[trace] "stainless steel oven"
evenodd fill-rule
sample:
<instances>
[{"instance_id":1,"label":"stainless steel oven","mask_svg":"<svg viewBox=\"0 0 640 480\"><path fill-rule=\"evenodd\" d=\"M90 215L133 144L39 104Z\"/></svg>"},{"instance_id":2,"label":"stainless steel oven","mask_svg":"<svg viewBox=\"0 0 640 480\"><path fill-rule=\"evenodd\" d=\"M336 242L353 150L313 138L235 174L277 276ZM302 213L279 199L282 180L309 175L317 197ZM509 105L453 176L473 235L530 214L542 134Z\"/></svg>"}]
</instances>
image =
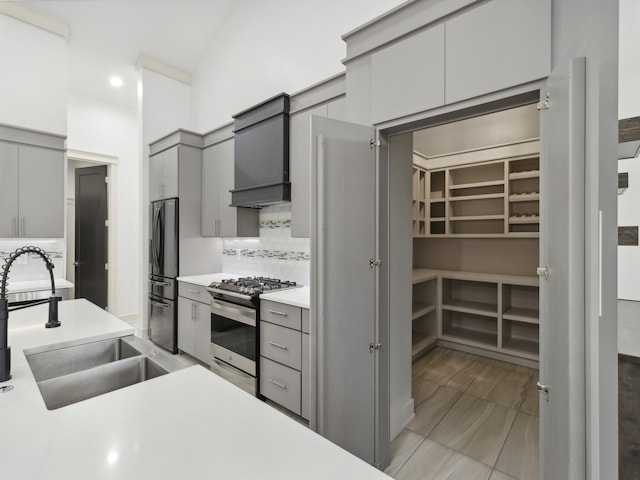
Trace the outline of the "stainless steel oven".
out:
<instances>
[{"instance_id":1,"label":"stainless steel oven","mask_svg":"<svg viewBox=\"0 0 640 480\"><path fill-rule=\"evenodd\" d=\"M211 302L211 370L252 394L256 396L257 390L258 341L257 314L257 301L246 296L214 293Z\"/></svg>"},{"instance_id":2,"label":"stainless steel oven","mask_svg":"<svg viewBox=\"0 0 640 480\"><path fill-rule=\"evenodd\" d=\"M261 398L258 391L259 365L259 330L258 326L259 312L259 297L262 293L297 287L296 282L282 281L277 279L260 277L245 277L214 282L207 288L211 295L211 370L252 394Z\"/></svg>"}]
</instances>

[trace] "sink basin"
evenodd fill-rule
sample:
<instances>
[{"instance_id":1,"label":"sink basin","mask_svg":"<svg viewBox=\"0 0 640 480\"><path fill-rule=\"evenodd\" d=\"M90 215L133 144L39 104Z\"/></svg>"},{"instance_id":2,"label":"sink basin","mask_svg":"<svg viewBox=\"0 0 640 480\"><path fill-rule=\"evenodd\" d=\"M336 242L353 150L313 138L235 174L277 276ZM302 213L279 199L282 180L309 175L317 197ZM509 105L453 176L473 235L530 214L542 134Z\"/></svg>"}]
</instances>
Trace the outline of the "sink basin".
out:
<instances>
[{"instance_id":1,"label":"sink basin","mask_svg":"<svg viewBox=\"0 0 640 480\"><path fill-rule=\"evenodd\" d=\"M140 352L144 352L155 358L157 354L142 341L132 336L110 339L34 353L27 353L26 357L47 408L53 410L166 374L168 370Z\"/></svg>"},{"instance_id":2,"label":"sink basin","mask_svg":"<svg viewBox=\"0 0 640 480\"><path fill-rule=\"evenodd\" d=\"M62 348L26 355L28 363L37 382L85 370L118 360L142 355L139 351L132 346L123 338L110 339Z\"/></svg>"},{"instance_id":3,"label":"sink basin","mask_svg":"<svg viewBox=\"0 0 640 480\"><path fill-rule=\"evenodd\" d=\"M153 378L166 374L168 371L146 356L138 356L115 361L77 372L52 378L38 382L39 388L48 410L53 410Z\"/></svg>"}]
</instances>

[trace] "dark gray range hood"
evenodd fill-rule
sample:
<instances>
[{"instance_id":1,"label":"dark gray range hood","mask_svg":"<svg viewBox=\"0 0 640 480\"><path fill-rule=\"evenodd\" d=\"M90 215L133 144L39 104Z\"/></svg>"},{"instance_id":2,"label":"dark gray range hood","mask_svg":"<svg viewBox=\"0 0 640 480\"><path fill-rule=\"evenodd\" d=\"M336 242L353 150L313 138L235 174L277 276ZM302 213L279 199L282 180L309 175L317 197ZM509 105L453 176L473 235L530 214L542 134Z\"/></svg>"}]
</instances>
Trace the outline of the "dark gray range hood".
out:
<instances>
[{"instance_id":1,"label":"dark gray range hood","mask_svg":"<svg viewBox=\"0 0 640 480\"><path fill-rule=\"evenodd\" d=\"M290 201L291 186L289 180L289 96L283 93L233 116L234 120L235 166L235 188L231 190L232 198L231 206L256 208Z\"/></svg>"}]
</instances>

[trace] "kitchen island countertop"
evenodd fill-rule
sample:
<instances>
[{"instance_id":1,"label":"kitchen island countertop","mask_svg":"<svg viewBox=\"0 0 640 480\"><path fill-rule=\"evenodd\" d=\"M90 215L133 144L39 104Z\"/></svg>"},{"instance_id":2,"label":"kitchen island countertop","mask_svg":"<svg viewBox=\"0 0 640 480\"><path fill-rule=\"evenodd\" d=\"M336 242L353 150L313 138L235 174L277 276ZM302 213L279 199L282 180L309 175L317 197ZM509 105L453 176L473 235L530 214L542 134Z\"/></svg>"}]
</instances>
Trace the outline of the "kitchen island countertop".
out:
<instances>
[{"instance_id":1,"label":"kitchen island countertop","mask_svg":"<svg viewBox=\"0 0 640 480\"><path fill-rule=\"evenodd\" d=\"M46 408L22 351L45 351L58 344L69 345L131 334L131 327L85 300L60 302L60 328L44 329L48 307L44 305L10 313L9 343L12 348L13 378L2 385L13 385L15 389L0 395L0 462L3 478L27 480L36 479L165 479L184 478L192 480L216 478L233 479L319 479L342 478L375 480L389 477L337 446L200 366L195 366L52 411Z\"/></svg>"}]
</instances>

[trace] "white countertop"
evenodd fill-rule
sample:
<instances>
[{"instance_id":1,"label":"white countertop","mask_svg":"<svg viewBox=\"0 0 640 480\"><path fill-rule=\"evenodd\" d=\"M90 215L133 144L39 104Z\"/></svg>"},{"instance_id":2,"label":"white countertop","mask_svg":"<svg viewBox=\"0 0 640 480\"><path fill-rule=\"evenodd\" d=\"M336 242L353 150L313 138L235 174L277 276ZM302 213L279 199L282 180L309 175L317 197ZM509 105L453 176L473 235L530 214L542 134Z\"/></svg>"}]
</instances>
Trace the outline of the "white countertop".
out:
<instances>
[{"instance_id":1,"label":"white countertop","mask_svg":"<svg viewBox=\"0 0 640 480\"><path fill-rule=\"evenodd\" d=\"M52 411L47 411L22 350L47 351L52 344L63 343L69 345L130 334L134 329L84 299L60 302L60 328L44 329L48 306L44 305L10 313L9 343L12 348L13 378L6 383L16 388L0 396L0 463L2 478L26 480L39 479L185 479L319 479L384 479L389 477L303 426L200 366L195 366Z\"/></svg>"},{"instance_id":2,"label":"white countertop","mask_svg":"<svg viewBox=\"0 0 640 480\"><path fill-rule=\"evenodd\" d=\"M209 286L212 282L217 281L221 281L225 279L235 279L241 277L238 275L226 273L212 273L210 274L205 274L190 276L185 276L177 277L178 281L194 284L202 286Z\"/></svg>"},{"instance_id":3,"label":"white countertop","mask_svg":"<svg viewBox=\"0 0 640 480\"><path fill-rule=\"evenodd\" d=\"M268 300L308 309L310 308L310 286L302 286L302 287L273 292L260 295L260 300Z\"/></svg>"},{"instance_id":4,"label":"white countertop","mask_svg":"<svg viewBox=\"0 0 640 480\"><path fill-rule=\"evenodd\" d=\"M9 279L7 286L7 293L16 293L45 290L50 290L51 286L50 279L32 280L34 281L12 281ZM74 284L66 279L58 278L54 278L55 289L66 289L73 288Z\"/></svg>"},{"instance_id":5,"label":"white countertop","mask_svg":"<svg viewBox=\"0 0 640 480\"><path fill-rule=\"evenodd\" d=\"M310 290L309 286L302 286L302 287L273 292L260 295L260 299L268 300L309 309L310 307ZM215 281L219 281L226 279L239 278L239 275L224 273L215 273L211 274L207 274L191 276L178 277L176 280L202 286L206 286Z\"/></svg>"}]
</instances>

